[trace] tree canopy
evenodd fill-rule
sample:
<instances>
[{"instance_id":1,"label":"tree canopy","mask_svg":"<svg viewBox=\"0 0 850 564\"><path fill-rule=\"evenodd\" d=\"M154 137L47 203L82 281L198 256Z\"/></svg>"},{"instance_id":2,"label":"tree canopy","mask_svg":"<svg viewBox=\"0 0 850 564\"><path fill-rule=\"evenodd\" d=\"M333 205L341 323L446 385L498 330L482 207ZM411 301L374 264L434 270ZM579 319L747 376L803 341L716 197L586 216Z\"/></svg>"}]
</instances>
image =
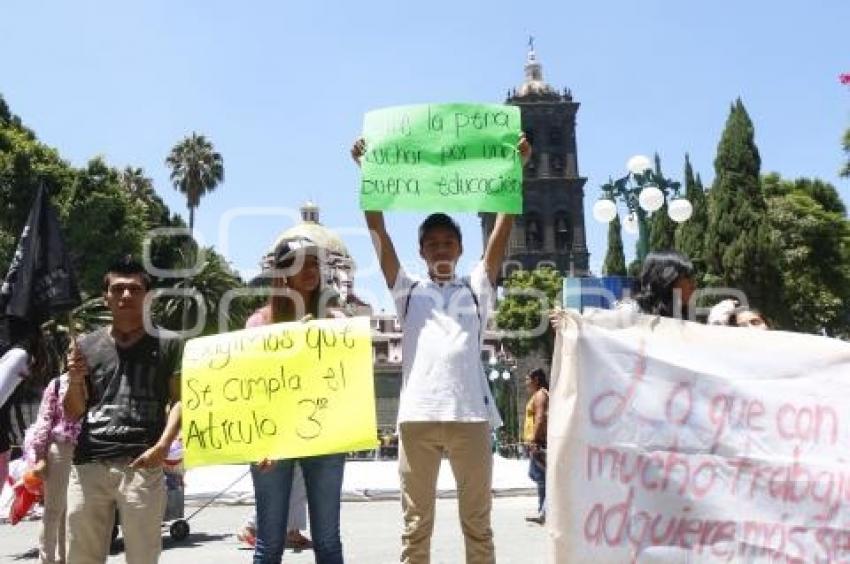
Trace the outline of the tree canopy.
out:
<instances>
[{"instance_id":1,"label":"tree canopy","mask_svg":"<svg viewBox=\"0 0 850 564\"><path fill-rule=\"evenodd\" d=\"M497 328L508 332L505 345L514 357L521 357L535 349L542 348L547 357L551 357L554 347L554 334L548 320L549 311L554 307L560 305L559 297L562 292L562 276L555 270L549 267L544 267L529 271L523 270L514 271L504 283L505 296L499 303L496 315Z\"/></svg>"}]
</instances>

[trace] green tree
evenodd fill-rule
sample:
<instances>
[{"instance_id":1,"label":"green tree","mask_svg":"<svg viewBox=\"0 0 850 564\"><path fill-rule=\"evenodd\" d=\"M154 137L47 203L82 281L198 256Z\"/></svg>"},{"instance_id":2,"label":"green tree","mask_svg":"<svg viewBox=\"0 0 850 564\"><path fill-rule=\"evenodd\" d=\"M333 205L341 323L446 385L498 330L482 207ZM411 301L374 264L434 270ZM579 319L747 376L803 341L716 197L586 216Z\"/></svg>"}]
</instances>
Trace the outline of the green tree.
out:
<instances>
[{"instance_id":1,"label":"green tree","mask_svg":"<svg viewBox=\"0 0 850 564\"><path fill-rule=\"evenodd\" d=\"M662 207L654 212L649 220L649 248L651 252L670 250L674 249L675 245L675 235L677 224L669 217L667 203L667 196ZM655 172L659 177L663 177L659 155L656 153L654 158L655 164Z\"/></svg>"},{"instance_id":2,"label":"green tree","mask_svg":"<svg viewBox=\"0 0 850 564\"><path fill-rule=\"evenodd\" d=\"M77 270L81 289L89 296L101 294L103 273L111 262L121 255L130 254L139 256L142 249L142 242L147 229L144 218L146 209L122 188L119 170L108 166L101 157L96 157L89 162L86 168L79 171L77 180L70 191L63 223L68 231L68 245Z\"/></svg>"},{"instance_id":3,"label":"green tree","mask_svg":"<svg viewBox=\"0 0 850 564\"><path fill-rule=\"evenodd\" d=\"M203 335L218 334L221 308L225 303L222 299L228 291L245 287L242 280L230 267L225 259L211 248L206 248L203 254L203 264L200 270L190 281L180 278L164 280L161 287L167 283L169 287L176 289L189 288L197 292L206 312ZM221 329L234 330L242 328L248 317L264 298L251 295L236 298L229 302L224 317L226 326ZM156 301L154 308L155 317L164 327L177 330L183 327L184 299L178 296L169 296ZM198 311L198 301L193 299L188 301L188 327L194 326L197 321ZM178 263L177 268L185 266Z\"/></svg>"},{"instance_id":4,"label":"green tree","mask_svg":"<svg viewBox=\"0 0 850 564\"><path fill-rule=\"evenodd\" d=\"M701 180L697 175L695 179L689 156L686 153L684 174L685 184L685 196L693 206L692 218L678 225L676 232L676 248L693 261L700 271L704 270L702 266L704 251L704 241L708 220L708 209L705 192Z\"/></svg>"},{"instance_id":5,"label":"green tree","mask_svg":"<svg viewBox=\"0 0 850 564\"><path fill-rule=\"evenodd\" d=\"M61 159L57 151L39 142L33 132L21 125L20 119L12 114L1 97L0 120L0 275L4 275L11 261L12 255L39 185L43 183L51 197L51 201L60 208L60 214L71 188L77 180L78 172Z\"/></svg>"},{"instance_id":6,"label":"green tree","mask_svg":"<svg viewBox=\"0 0 850 564\"><path fill-rule=\"evenodd\" d=\"M754 126L739 98L732 107L719 143L715 163L715 179L709 195L709 218L704 250L708 284L738 289L746 294L747 300L781 325L787 319L782 307L782 280L776 261L777 251L768 222L766 204L760 181L760 156L754 141Z\"/></svg>"},{"instance_id":7,"label":"green tree","mask_svg":"<svg viewBox=\"0 0 850 564\"><path fill-rule=\"evenodd\" d=\"M623 247L621 224L618 214L609 224L608 237L608 245L606 254L602 269L603 274L611 276L626 276L626 265Z\"/></svg>"},{"instance_id":8,"label":"green tree","mask_svg":"<svg viewBox=\"0 0 850 564\"><path fill-rule=\"evenodd\" d=\"M22 125L21 120L12 114L4 102L0 111L0 239L0 271L6 272L38 186L44 184L53 204L57 207L81 290L87 296L100 294L102 269L118 254L138 251L144 229L142 209L127 197L120 185L118 171L107 166L101 158L93 159L84 169L76 169L61 158L56 150L41 143L32 131Z\"/></svg>"},{"instance_id":9,"label":"green tree","mask_svg":"<svg viewBox=\"0 0 850 564\"><path fill-rule=\"evenodd\" d=\"M843 149L847 156L847 161L841 169L839 174L844 177L850 177L850 128L845 132L842 143Z\"/></svg>"},{"instance_id":10,"label":"green tree","mask_svg":"<svg viewBox=\"0 0 850 564\"><path fill-rule=\"evenodd\" d=\"M128 166L121 173L121 184L126 193L135 201L144 207L145 227L148 233L145 239L145 243L151 245L147 252L153 266L160 269L172 269L183 263L183 253L180 249L185 249L191 242L190 238L173 235L153 236L149 230L162 227L185 228L185 223L179 215L172 214L168 207L154 190L153 181L145 175L144 170L140 168Z\"/></svg>"},{"instance_id":11,"label":"green tree","mask_svg":"<svg viewBox=\"0 0 850 564\"><path fill-rule=\"evenodd\" d=\"M72 314L77 330L86 330L110 322L110 314L101 297L102 274L112 260L123 254L140 254L148 231L157 227L186 227L179 215L174 214L156 193L152 182L141 168L129 166L120 171L110 166L100 157L94 158L82 169L75 168L61 158L56 150L40 142L33 131L27 129L0 96L0 274L5 273L31 205L37 187L42 183L47 187L52 203L57 207L85 301ZM222 257L208 248L201 271L192 281L193 288L199 293L207 311L205 334L217 331L222 297L230 290L244 287L243 282ZM150 255L154 266L164 269L183 268L187 263L180 238L160 237L151 239ZM201 173L194 172L188 164L175 162L172 181L185 174L187 186L191 186L193 178L205 178L209 173L221 180L221 156L201 157ZM168 327L180 327L175 312L182 306L182 298L166 297L154 301L154 321ZM233 300L226 316L230 328L242 327L247 317L265 298L248 297ZM53 362L57 367L67 346L67 328L62 320L46 327ZM164 278L155 281L156 286L183 288L187 283L184 279ZM212 148L203 138L195 136L198 147ZM198 148L187 148L174 154L191 154ZM200 195L210 190L208 184L202 184ZM195 307L187 309L191 317L198 315ZM196 205L200 198L196 190L193 197ZM192 241L187 235L183 241Z\"/></svg>"},{"instance_id":12,"label":"green tree","mask_svg":"<svg viewBox=\"0 0 850 564\"><path fill-rule=\"evenodd\" d=\"M549 311L554 307L560 305L559 297L562 291L562 276L555 270L549 267L542 267L531 271L521 270L514 271L504 283L505 296L499 303L496 315L497 326L508 333L504 342L506 347L514 357L523 357L533 350L541 348L547 358L551 358L554 347L554 334L548 322Z\"/></svg>"},{"instance_id":13,"label":"green tree","mask_svg":"<svg viewBox=\"0 0 850 564\"><path fill-rule=\"evenodd\" d=\"M193 132L189 137L184 138L181 142L174 146L166 159L167 166L171 168L170 178L176 189L186 197L189 211L189 229L193 232L195 210L204 196L215 189L224 178L224 170L222 156L214 150L213 145L202 135Z\"/></svg>"},{"instance_id":14,"label":"green tree","mask_svg":"<svg viewBox=\"0 0 850 564\"><path fill-rule=\"evenodd\" d=\"M763 177L763 185L767 199L770 227L780 249L779 261L785 289L784 302L789 314L787 328L797 331L816 333L824 331L831 335L850 335L850 224L846 217L846 209L836 189L832 186L819 180L803 179L788 181L774 173Z\"/></svg>"}]
</instances>

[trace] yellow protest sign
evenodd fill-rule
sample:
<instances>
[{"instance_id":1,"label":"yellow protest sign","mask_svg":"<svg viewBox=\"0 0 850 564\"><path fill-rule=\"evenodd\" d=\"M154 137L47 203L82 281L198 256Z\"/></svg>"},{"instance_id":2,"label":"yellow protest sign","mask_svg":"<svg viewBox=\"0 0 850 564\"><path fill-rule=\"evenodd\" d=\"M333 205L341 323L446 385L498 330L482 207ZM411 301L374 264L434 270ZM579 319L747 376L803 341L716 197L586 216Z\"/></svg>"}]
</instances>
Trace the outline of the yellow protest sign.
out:
<instances>
[{"instance_id":1,"label":"yellow protest sign","mask_svg":"<svg viewBox=\"0 0 850 564\"><path fill-rule=\"evenodd\" d=\"M185 345L182 368L182 428L186 466L251 462L263 459L289 458L370 449L377 445L371 340L369 318L361 317L276 324L190 340Z\"/></svg>"}]
</instances>

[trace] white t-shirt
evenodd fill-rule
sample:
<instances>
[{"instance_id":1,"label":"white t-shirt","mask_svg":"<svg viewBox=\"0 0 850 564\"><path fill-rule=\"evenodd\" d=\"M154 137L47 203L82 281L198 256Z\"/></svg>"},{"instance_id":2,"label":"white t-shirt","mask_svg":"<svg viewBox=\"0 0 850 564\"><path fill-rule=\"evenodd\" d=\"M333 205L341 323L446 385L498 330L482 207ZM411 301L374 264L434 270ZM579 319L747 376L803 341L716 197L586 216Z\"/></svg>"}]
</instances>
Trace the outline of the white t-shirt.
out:
<instances>
[{"instance_id":1,"label":"white t-shirt","mask_svg":"<svg viewBox=\"0 0 850 564\"><path fill-rule=\"evenodd\" d=\"M400 269L392 291L402 329L403 379L397 423L431 421L479 422L490 420L487 402L492 402L481 363L481 346L483 335L492 306L494 292L482 263L477 264L469 276L438 284L430 279L415 280Z\"/></svg>"}]
</instances>

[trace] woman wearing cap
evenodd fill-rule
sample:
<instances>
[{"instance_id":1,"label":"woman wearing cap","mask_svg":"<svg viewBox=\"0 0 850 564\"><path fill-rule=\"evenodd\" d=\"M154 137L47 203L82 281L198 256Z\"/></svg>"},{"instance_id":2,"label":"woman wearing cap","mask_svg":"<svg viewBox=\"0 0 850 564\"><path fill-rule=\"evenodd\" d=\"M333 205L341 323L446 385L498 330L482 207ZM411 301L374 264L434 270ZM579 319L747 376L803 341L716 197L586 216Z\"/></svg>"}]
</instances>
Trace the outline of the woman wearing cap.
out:
<instances>
[{"instance_id":1,"label":"woman wearing cap","mask_svg":"<svg viewBox=\"0 0 850 564\"><path fill-rule=\"evenodd\" d=\"M316 562L320 564L334 564L344 562L340 534L340 500L345 454L333 454L292 459L264 460L251 466L251 473L255 494L257 517L257 535L253 563L258 564L277 564L281 562L286 540L287 522L294 467L296 463L301 467L306 487L311 531ZM323 318L339 316L336 292L323 287L319 260L320 250L313 241L304 237L280 241L274 252L272 270L263 274L271 279L272 294L267 305L257 310L247 321L246 327L301 320L308 317Z\"/></svg>"}]
</instances>

